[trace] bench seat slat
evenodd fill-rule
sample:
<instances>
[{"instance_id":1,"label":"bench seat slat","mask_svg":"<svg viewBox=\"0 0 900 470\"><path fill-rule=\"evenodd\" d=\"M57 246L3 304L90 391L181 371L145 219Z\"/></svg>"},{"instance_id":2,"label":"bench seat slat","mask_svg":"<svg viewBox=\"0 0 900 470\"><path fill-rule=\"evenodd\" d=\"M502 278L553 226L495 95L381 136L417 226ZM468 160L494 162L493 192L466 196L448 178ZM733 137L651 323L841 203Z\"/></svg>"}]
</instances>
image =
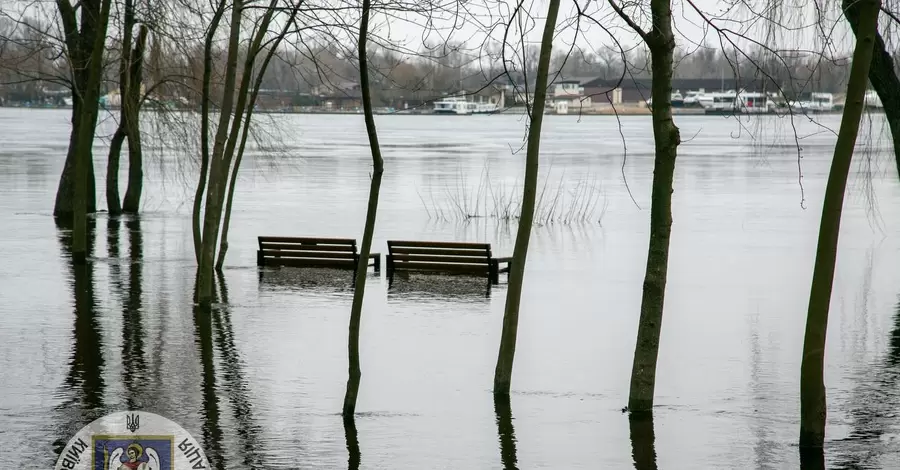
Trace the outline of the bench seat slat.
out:
<instances>
[{"instance_id":1,"label":"bench seat slat","mask_svg":"<svg viewBox=\"0 0 900 470\"><path fill-rule=\"evenodd\" d=\"M458 249L436 248L412 248L391 246L391 254L413 254L432 255L455 256L474 256L487 257L487 249L482 248L476 249Z\"/></svg>"},{"instance_id":2,"label":"bench seat slat","mask_svg":"<svg viewBox=\"0 0 900 470\"><path fill-rule=\"evenodd\" d=\"M406 261L431 262L445 264L458 264L462 263L477 264L481 264L485 265L489 264L489 259L484 254L480 257L476 256L439 256L431 255L409 254L401 254L396 252L392 255L392 259L396 262Z\"/></svg>"},{"instance_id":3,"label":"bench seat slat","mask_svg":"<svg viewBox=\"0 0 900 470\"><path fill-rule=\"evenodd\" d=\"M486 274L490 271L488 265L464 264L421 263L417 262L404 262L394 261L393 268L394 271L429 271L436 272Z\"/></svg>"},{"instance_id":4,"label":"bench seat slat","mask_svg":"<svg viewBox=\"0 0 900 470\"><path fill-rule=\"evenodd\" d=\"M322 245L356 245L356 239L328 238L298 237L284 237L260 236L258 239L260 243L272 242L275 243L298 243Z\"/></svg>"},{"instance_id":5,"label":"bench seat slat","mask_svg":"<svg viewBox=\"0 0 900 470\"><path fill-rule=\"evenodd\" d=\"M355 260L343 259L304 258L275 258L266 260L266 265L279 266L304 267L331 267L354 268L356 264Z\"/></svg>"},{"instance_id":6,"label":"bench seat slat","mask_svg":"<svg viewBox=\"0 0 900 470\"><path fill-rule=\"evenodd\" d=\"M355 252L354 246L350 245L322 245L304 244L278 243L264 242L260 244L262 250L304 250L321 251L344 252L350 253Z\"/></svg>"},{"instance_id":7,"label":"bench seat slat","mask_svg":"<svg viewBox=\"0 0 900 470\"><path fill-rule=\"evenodd\" d=\"M392 250L402 249L402 247L427 248L450 248L480 250L486 250L490 248L490 244L482 243L454 242L411 241L402 241L392 240L387 243Z\"/></svg>"},{"instance_id":8,"label":"bench seat slat","mask_svg":"<svg viewBox=\"0 0 900 470\"><path fill-rule=\"evenodd\" d=\"M272 250L264 249L260 251L267 259L272 258L324 258L347 259L355 259L356 254L352 252L312 251L313 250Z\"/></svg>"}]
</instances>

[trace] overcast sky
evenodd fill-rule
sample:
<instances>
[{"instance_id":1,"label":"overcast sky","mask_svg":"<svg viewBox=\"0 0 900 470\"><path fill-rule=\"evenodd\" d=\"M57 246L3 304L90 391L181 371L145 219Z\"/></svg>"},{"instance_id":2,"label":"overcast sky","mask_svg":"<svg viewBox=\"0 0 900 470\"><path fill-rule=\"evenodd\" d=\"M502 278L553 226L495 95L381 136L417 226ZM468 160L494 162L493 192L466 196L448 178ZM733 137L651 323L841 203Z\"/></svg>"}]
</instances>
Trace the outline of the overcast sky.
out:
<instances>
[{"instance_id":1,"label":"overcast sky","mask_svg":"<svg viewBox=\"0 0 900 470\"><path fill-rule=\"evenodd\" d=\"M852 50L854 39L838 9L840 3L832 1L830 6L826 7L823 20L818 23L816 12L808 0L776 1L776 14L779 25L763 20L758 12L767 11L763 0L751 0L726 2L713 0L694 0L693 4L718 26L746 35L778 49L797 49L822 51L826 48L823 36L828 38L830 49L844 56ZM609 32L626 48L641 42L638 37L615 13L605 0L580 3L591 20L582 18L576 29L577 11L573 0L562 0L554 49L570 48L573 41L579 46L592 50L616 45ZM482 43L489 25L498 25L490 36L501 40L504 27L499 26L507 18L516 3L506 0L475 0L467 3L468 10L460 15L446 13L442 21L437 22L425 36L435 42L448 38L473 44ZM677 41L682 48L690 49L704 43L719 48L719 36L686 0L674 0L673 11ZM381 15L378 19L380 33L412 47L423 42L423 18L415 16L402 20ZM535 44L539 43L547 7L547 0L526 0L525 4L533 17L533 21L528 21L526 41ZM640 24L648 30L648 7L638 13ZM731 38L742 47L750 46L750 42L732 34ZM608 28L609 33L592 21ZM767 31L774 33L767 38Z\"/></svg>"}]
</instances>

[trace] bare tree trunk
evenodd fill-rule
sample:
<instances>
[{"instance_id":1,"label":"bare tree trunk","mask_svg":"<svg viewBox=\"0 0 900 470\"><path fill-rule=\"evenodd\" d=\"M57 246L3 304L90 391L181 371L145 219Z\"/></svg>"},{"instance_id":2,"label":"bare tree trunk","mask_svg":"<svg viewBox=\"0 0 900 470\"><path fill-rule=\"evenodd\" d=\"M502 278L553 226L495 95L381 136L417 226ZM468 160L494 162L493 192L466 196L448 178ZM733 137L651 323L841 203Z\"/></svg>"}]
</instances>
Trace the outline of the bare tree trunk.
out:
<instances>
[{"instance_id":1,"label":"bare tree trunk","mask_svg":"<svg viewBox=\"0 0 900 470\"><path fill-rule=\"evenodd\" d=\"M93 172L92 147L96 120L98 115L100 86L102 75L102 60L111 0L103 0L99 14L98 23L86 72L87 79L82 111L93 114L87 122L81 121L78 131L78 136L76 144L74 200L73 249L73 261L77 264L86 263L87 251L87 214L89 206L88 199L88 172Z\"/></svg>"},{"instance_id":2,"label":"bare tree trunk","mask_svg":"<svg viewBox=\"0 0 900 470\"><path fill-rule=\"evenodd\" d=\"M891 131L898 174L900 174L900 91L900 80L895 71L894 62L886 47L885 42L880 33L876 30L872 58L868 75L869 80L880 99ZM844 13L855 35L859 37L859 32L862 12L863 2L857 1L843 0L842 5Z\"/></svg>"},{"instance_id":3,"label":"bare tree trunk","mask_svg":"<svg viewBox=\"0 0 900 470\"><path fill-rule=\"evenodd\" d=\"M672 116L671 98L675 41L672 26L671 0L651 0L652 30L648 33L644 31L613 2L609 0L615 10L642 38L649 48L651 59L652 85L651 93L652 103L651 109L655 146L655 157L651 199L650 232L647 263L643 285L640 316L631 378L628 408L633 412L650 411L653 405L657 361L663 314L672 219L671 205L677 148L680 143L680 134Z\"/></svg>"},{"instance_id":4,"label":"bare tree trunk","mask_svg":"<svg viewBox=\"0 0 900 470\"><path fill-rule=\"evenodd\" d=\"M348 345L348 379L342 413L344 417L353 416L355 412L361 376L359 349L359 340L362 309L365 291L369 257L374 233L383 169L383 159L381 153L374 119L366 48L371 1L363 0L362 14L359 32L358 46L360 82L366 127L373 163L373 167L364 232L359 249L359 257L356 268L354 286L354 293L350 315Z\"/></svg>"},{"instance_id":5,"label":"bare tree trunk","mask_svg":"<svg viewBox=\"0 0 900 470\"><path fill-rule=\"evenodd\" d=\"M124 111L127 116L126 122L129 146L129 168L127 189L123 203L123 212L134 214L138 213L142 191L143 166L142 151L142 144L139 117L142 97L141 92L141 86L143 75L143 63L148 31L147 27L142 25L139 32L136 46L130 57L131 62L129 72L129 86L127 97L123 96Z\"/></svg>"},{"instance_id":6,"label":"bare tree trunk","mask_svg":"<svg viewBox=\"0 0 900 470\"><path fill-rule=\"evenodd\" d=\"M240 168L250 128L253 111L267 67L293 22L299 9L300 3L298 2L280 34L270 46L265 58L260 68L250 94L249 101L246 107L246 114L241 132L241 137L231 175L225 205L225 211L216 267L216 271L221 271L228 248L228 234L230 225L234 194L237 181L238 172ZM247 66L252 70L253 61L248 60ZM258 49L251 52L254 56L259 53ZM264 21L265 26L268 26L268 21Z\"/></svg>"},{"instance_id":7,"label":"bare tree trunk","mask_svg":"<svg viewBox=\"0 0 900 470\"><path fill-rule=\"evenodd\" d=\"M127 105L126 101L129 94L130 82L131 46L133 29L135 22L133 0L125 0L123 9L122 48L119 70L120 118L117 128L111 141L107 164L106 187L106 198L108 212L112 215L122 213L118 183L121 150L127 134Z\"/></svg>"},{"instance_id":8,"label":"bare tree trunk","mask_svg":"<svg viewBox=\"0 0 900 470\"><path fill-rule=\"evenodd\" d=\"M559 7L559 0L550 0L543 33L534 93L534 102L531 110L526 155L526 163L521 211L510 270L499 352L494 377L494 395L509 396L516 345L518 321L526 259L533 222L538 176L541 131L548 83L549 65L552 52L552 45Z\"/></svg>"},{"instance_id":9,"label":"bare tree trunk","mask_svg":"<svg viewBox=\"0 0 900 470\"><path fill-rule=\"evenodd\" d=\"M799 443L801 448L820 448L824 445L826 418L826 396L824 382L824 357L828 317L831 298L844 194L858 132L860 120L865 107L865 95L876 36L880 0L859 0L857 39L847 89L846 102L835 148L824 199L806 325L801 368L801 423Z\"/></svg>"},{"instance_id":10,"label":"bare tree trunk","mask_svg":"<svg viewBox=\"0 0 900 470\"><path fill-rule=\"evenodd\" d=\"M106 187L106 194L107 208L110 215L116 215L122 213L118 184L118 177L120 166L120 160L121 150L126 137L126 132L124 128L124 116L122 116L118 127L111 140L107 164Z\"/></svg>"},{"instance_id":11,"label":"bare tree trunk","mask_svg":"<svg viewBox=\"0 0 900 470\"><path fill-rule=\"evenodd\" d=\"M82 115L82 100L79 83L83 83L83 72L73 69L73 82L76 87L73 91L72 126L66 158L58 186L54 208L54 216L61 219L65 219L71 222L74 215L75 169L75 162L77 158L77 145L80 132L81 123L89 121L89 115Z\"/></svg>"},{"instance_id":12,"label":"bare tree trunk","mask_svg":"<svg viewBox=\"0 0 900 470\"><path fill-rule=\"evenodd\" d=\"M55 0L65 36L66 51L72 72L73 92L72 127L67 155L59 183L54 208L54 216L72 221L76 211L76 189L78 178L77 160L83 157L89 159L91 164L85 167L83 179L86 183L83 197L86 201L86 212L96 211L96 191L92 157L79 154L79 150L91 149L80 144L83 124L90 126L89 135L93 139L98 113L98 100L86 100L87 93L96 93L99 100L99 89L95 91L89 89L90 85L89 80L95 41L99 34L105 37L107 16L101 15L103 5L100 0L85 0L74 6L67 0ZM79 11L81 15L80 30L77 15ZM99 80L94 87L99 88Z\"/></svg>"},{"instance_id":13,"label":"bare tree trunk","mask_svg":"<svg viewBox=\"0 0 900 470\"><path fill-rule=\"evenodd\" d=\"M201 305L208 306L213 300L213 282L215 251L217 244L219 227L221 222L223 181L228 174L222 158L225 148L234 99L240 30L243 6L242 0L235 0L232 6L232 12L222 105L220 111L220 118L213 149L209 162L209 170L201 247L197 276L197 300ZM207 95L203 100L210 99ZM235 119L240 119L239 114Z\"/></svg>"},{"instance_id":14,"label":"bare tree trunk","mask_svg":"<svg viewBox=\"0 0 900 470\"><path fill-rule=\"evenodd\" d=\"M225 0L221 0L218 4L210 24L204 43L204 70L202 79L201 100L201 158L200 175L194 199L192 210L192 230L196 262L200 264L202 243L201 224L201 210L208 177L210 157L209 140L209 103L211 98L210 85L212 73L212 47L217 29L225 10Z\"/></svg>"}]
</instances>

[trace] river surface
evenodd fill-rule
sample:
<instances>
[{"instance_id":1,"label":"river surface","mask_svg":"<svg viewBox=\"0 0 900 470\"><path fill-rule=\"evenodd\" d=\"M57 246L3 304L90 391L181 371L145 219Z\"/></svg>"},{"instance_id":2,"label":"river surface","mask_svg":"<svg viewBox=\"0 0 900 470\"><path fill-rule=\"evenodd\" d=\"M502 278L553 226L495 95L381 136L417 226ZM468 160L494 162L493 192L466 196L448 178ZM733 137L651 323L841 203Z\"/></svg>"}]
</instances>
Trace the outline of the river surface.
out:
<instances>
[{"instance_id":1,"label":"river surface","mask_svg":"<svg viewBox=\"0 0 900 470\"><path fill-rule=\"evenodd\" d=\"M222 301L210 316L192 310L194 263L189 216L196 171L195 162L162 146L148 124L145 194L140 218L96 216L89 269L73 270L66 254L67 232L58 230L50 213L69 138L67 110L0 110L0 469L50 469L63 445L81 427L101 415L124 409L148 410L177 421L200 441L216 468L307 469L359 467L369 469L566 469L625 468L798 469L799 379L802 342L822 197L840 115L794 121L775 118L739 122L721 117L676 117L681 133L674 197L674 221L653 426L629 426L626 404L646 256L653 144L649 117L596 117L556 116L545 118L541 157L542 200L529 249L510 408L494 407L491 391L505 297L505 274L492 290L477 280L414 276L389 288L383 274L369 276L361 331L362 381L355 430L339 417L346 377L347 326L352 293L347 273L290 269L260 271L254 266L257 235L361 237L371 167L362 116L261 115L261 136L246 156L237 190L227 262L219 287ZM900 281L900 187L880 116L865 122L846 197L826 351L828 402L826 461L829 468L898 468L900 464ZM504 216L516 210L523 170L525 121L518 116L377 116L386 167L373 250L384 252L388 238L491 242L496 255L511 254L516 224ZM106 141L99 138L94 149L99 207L104 208Z\"/></svg>"}]
</instances>

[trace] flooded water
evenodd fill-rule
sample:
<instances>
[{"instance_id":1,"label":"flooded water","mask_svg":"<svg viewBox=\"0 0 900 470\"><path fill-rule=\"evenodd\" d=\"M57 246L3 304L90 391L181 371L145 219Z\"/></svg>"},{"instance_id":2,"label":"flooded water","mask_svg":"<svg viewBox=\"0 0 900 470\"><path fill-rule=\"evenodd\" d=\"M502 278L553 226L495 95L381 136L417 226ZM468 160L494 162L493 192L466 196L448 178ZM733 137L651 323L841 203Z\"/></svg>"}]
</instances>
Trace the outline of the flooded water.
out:
<instances>
[{"instance_id":1,"label":"flooded water","mask_svg":"<svg viewBox=\"0 0 900 470\"><path fill-rule=\"evenodd\" d=\"M66 232L58 230L50 213L69 137L66 111L0 110L0 469L50 468L63 444L81 427L101 415L124 409L144 409L177 421L199 440L218 469L364 468L377 469L798 468L799 374L804 326L823 191L839 116L822 117L821 126L798 118L803 178L799 180L796 142L787 119L739 123L722 117L678 117L683 139L677 169L669 275L653 423L631 423L621 409L626 403L648 236L652 135L647 117L614 118L547 117L542 148L543 224L535 227L527 265L511 402L495 406L491 391L507 282L488 290L482 281L416 277L389 288L383 275L370 274L362 322L362 381L356 422L346 428L339 415L346 378L346 332L352 294L347 273L288 269L259 271L254 263L257 235L361 237L370 166L362 116L272 116L265 127L285 130L283 138L268 136L246 157L238 187L227 264L219 286L223 302L211 315L194 314L191 305L194 266L189 214L194 176L191 163L155 147L146 172L143 212L138 219L95 216L91 263L84 269L68 264ZM845 206L826 357L829 416L825 459L829 468L895 468L899 467L900 311L898 300L900 186L878 116L865 126ZM523 168L524 121L516 116L425 117L378 116L386 165L374 249L383 253L387 239L486 241L499 256L511 254L515 223L502 217L514 209ZM99 140L95 154L98 188L104 180L105 144Z\"/></svg>"}]
</instances>

